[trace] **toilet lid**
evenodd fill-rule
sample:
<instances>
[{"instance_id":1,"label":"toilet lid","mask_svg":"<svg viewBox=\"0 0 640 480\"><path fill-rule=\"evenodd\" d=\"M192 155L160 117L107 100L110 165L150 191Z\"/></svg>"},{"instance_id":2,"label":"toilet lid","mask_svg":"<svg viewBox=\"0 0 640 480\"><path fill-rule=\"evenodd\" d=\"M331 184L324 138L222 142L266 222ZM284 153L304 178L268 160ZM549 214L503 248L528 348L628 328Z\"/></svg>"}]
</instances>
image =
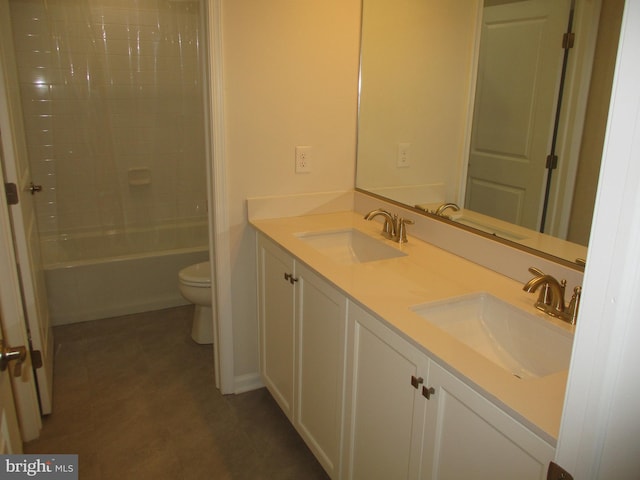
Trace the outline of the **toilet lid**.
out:
<instances>
[{"instance_id":1,"label":"toilet lid","mask_svg":"<svg viewBox=\"0 0 640 480\"><path fill-rule=\"evenodd\" d=\"M207 261L192 265L179 271L179 279L186 284L204 285L209 286L211 285L210 267L210 261Z\"/></svg>"}]
</instances>

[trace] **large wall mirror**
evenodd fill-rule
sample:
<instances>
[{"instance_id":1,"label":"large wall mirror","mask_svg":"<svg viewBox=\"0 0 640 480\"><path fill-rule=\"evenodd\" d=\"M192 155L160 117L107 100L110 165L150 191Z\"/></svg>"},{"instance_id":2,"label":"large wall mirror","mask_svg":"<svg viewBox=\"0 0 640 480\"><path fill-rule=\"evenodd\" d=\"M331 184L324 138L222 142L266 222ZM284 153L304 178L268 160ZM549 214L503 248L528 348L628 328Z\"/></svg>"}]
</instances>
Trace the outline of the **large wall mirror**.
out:
<instances>
[{"instance_id":1,"label":"large wall mirror","mask_svg":"<svg viewBox=\"0 0 640 480\"><path fill-rule=\"evenodd\" d=\"M444 203L455 203L460 209L451 208L437 218L494 238L577 264L586 256L601 157L624 0L363 0L357 169L356 188L432 214Z\"/></svg>"}]
</instances>

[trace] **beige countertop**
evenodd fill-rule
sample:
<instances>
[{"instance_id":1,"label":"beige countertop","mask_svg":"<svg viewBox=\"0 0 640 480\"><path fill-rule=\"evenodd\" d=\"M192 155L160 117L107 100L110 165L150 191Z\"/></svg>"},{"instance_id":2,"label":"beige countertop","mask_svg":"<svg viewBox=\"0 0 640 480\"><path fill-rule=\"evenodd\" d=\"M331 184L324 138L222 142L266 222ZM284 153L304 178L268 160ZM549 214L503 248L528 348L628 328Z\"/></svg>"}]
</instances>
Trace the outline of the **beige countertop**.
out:
<instances>
[{"instance_id":1,"label":"beige countertop","mask_svg":"<svg viewBox=\"0 0 640 480\"><path fill-rule=\"evenodd\" d=\"M380 318L389 326L440 364L502 407L549 443L555 446L560 424L567 377L567 371L540 378L519 379L410 310L411 306L477 292L486 292L542 318L572 333L574 327L543 314L533 307L536 296L523 291L521 284L502 275L412 237L409 226L409 242L401 246L380 236L381 224L375 221L365 221L360 214L352 212L332 213L250 221L254 227L321 275L352 299ZM372 262L346 265L337 263L319 252L295 235L304 232L318 232L353 227L404 252L406 256Z\"/></svg>"}]
</instances>

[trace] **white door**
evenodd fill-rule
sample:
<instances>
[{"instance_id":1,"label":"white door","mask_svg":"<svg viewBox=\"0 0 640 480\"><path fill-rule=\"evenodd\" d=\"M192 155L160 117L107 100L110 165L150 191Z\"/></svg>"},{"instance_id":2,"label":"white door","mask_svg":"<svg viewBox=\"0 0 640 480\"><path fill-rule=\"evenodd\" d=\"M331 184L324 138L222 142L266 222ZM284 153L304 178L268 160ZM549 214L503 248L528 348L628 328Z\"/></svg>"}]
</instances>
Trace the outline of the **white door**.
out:
<instances>
[{"instance_id":1,"label":"white door","mask_svg":"<svg viewBox=\"0 0 640 480\"><path fill-rule=\"evenodd\" d=\"M533 229L538 229L546 177L546 158L550 150L563 57L562 39L568 25L570 0L529 0L484 8L479 58L478 75L469 161L465 205L469 209Z\"/></svg>"},{"instance_id":2,"label":"white door","mask_svg":"<svg viewBox=\"0 0 640 480\"><path fill-rule=\"evenodd\" d=\"M40 255L39 241L34 204L29 188L32 182L27 155L14 54L8 0L0 0L0 130L3 134L2 139L3 167L5 181L16 185L18 190L19 204L9 207L17 261L20 275L24 305L33 350L39 351L44 365L36 370L41 409L43 414L49 414L52 409L53 361L53 339L47 302L44 275Z\"/></svg>"},{"instance_id":3,"label":"white door","mask_svg":"<svg viewBox=\"0 0 640 480\"><path fill-rule=\"evenodd\" d=\"M22 440L19 428L10 377L8 371L12 366L11 361L5 370L0 369L0 455L22 453ZM0 349L4 342L4 336L0 327ZM2 317L0 314L0 323L2 323Z\"/></svg>"}]
</instances>

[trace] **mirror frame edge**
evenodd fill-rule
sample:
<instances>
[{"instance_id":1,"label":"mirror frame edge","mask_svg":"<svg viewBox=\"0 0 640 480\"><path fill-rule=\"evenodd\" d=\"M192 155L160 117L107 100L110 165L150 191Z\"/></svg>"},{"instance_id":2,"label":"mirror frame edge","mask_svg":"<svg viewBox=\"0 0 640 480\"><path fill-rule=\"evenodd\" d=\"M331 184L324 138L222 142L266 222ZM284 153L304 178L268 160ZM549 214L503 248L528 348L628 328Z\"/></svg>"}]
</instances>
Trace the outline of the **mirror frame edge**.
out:
<instances>
[{"instance_id":1,"label":"mirror frame edge","mask_svg":"<svg viewBox=\"0 0 640 480\"><path fill-rule=\"evenodd\" d=\"M584 273L586 267L580 264L521 244L483 231L434 214L380 195L355 187L355 191L365 195L398 207L403 208L421 216L444 223L444 224L493 241L540 258L544 259L578 272Z\"/></svg>"}]
</instances>

